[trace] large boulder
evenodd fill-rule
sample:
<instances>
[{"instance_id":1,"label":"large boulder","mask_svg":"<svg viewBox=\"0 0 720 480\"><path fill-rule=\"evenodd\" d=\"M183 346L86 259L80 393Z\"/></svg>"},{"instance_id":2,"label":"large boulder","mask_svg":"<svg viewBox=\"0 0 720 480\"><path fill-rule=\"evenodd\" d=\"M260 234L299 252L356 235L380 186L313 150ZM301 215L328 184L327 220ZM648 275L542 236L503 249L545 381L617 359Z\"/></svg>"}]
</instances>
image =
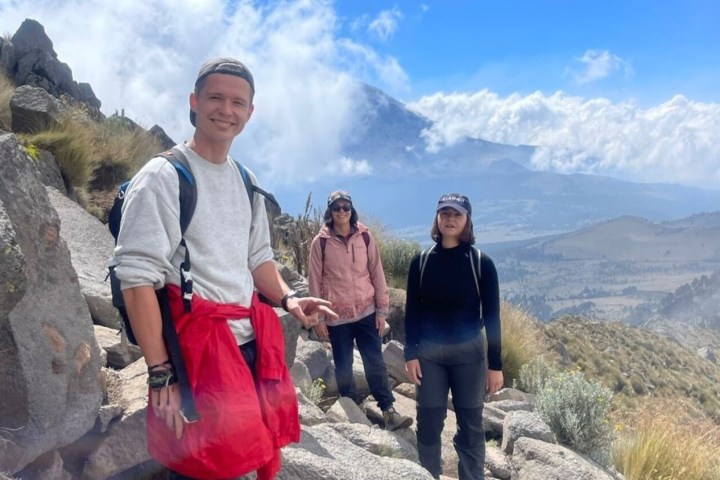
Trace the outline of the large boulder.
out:
<instances>
[{"instance_id":1,"label":"large boulder","mask_svg":"<svg viewBox=\"0 0 720 480\"><path fill-rule=\"evenodd\" d=\"M72 266L68 249L60 236L60 223L32 160L19 145L14 135L0 135L0 286L0 382L3 394L0 403L1 435L5 447L0 452L0 471L16 472L42 454L72 442L93 427L102 398L98 379L101 365L100 351L95 340L89 311L81 293L78 277Z\"/></svg>"},{"instance_id":2,"label":"large boulder","mask_svg":"<svg viewBox=\"0 0 720 480\"><path fill-rule=\"evenodd\" d=\"M12 77L12 73L15 66L16 60L14 48L13 44L0 36L0 74L6 75L8 78Z\"/></svg>"},{"instance_id":3,"label":"large boulder","mask_svg":"<svg viewBox=\"0 0 720 480\"><path fill-rule=\"evenodd\" d=\"M360 429L368 436L381 436L379 432L373 434L371 428L364 426L343 426L343 430L353 430L352 441L336 430L337 426L326 424L302 428L301 442L282 449L282 471L277 475L277 480L302 480L313 479L336 480L432 480L431 475L418 464L403 458L393 458L394 455L406 455L400 443L394 444L390 437L384 437L387 443L380 445L370 438L361 441L359 437ZM367 444L375 443L376 454L370 452L352 442Z\"/></svg>"},{"instance_id":4,"label":"large boulder","mask_svg":"<svg viewBox=\"0 0 720 480\"><path fill-rule=\"evenodd\" d=\"M549 479L564 480L615 480L620 477L609 472L594 462L563 446L545 442L534 438L522 437L515 442L514 452L512 456L512 480L545 480Z\"/></svg>"},{"instance_id":5,"label":"large boulder","mask_svg":"<svg viewBox=\"0 0 720 480\"><path fill-rule=\"evenodd\" d=\"M404 289L389 288L390 307L388 316L386 320L391 329L391 333L392 339L397 341L404 345L405 341L405 329L404 325L405 311L406 293Z\"/></svg>"},{"instance_id":6,"label":"large boulder","mask_svg":"<svg viewBox=\"0 0 720 480\"><path fill-rule=\"evenodd\" d=\"M65 196L54 188L48 188L49 197L60 218L62 227L59 233L70 249L72 264L79 277L81 289L89 308L93 320L95 324L111 328L119 329L122 324L120 317L112 302L110 282L106 281L108 259L112 254L114 247L114 240L107 227L96 218L85 211L82 207Z\"/></svg>"},{"instance_id":7,"label":"large boulder","mask_svg":"<svg viewBox=\"0 0 720 480\"><path fill-rule=\"evenodd\" d=\"M16 89L10 101L10 105L12 117L12 131L18 133L31 133L47 129L58 123L64 111L64 107L58 99L47 93L44 89L27 85L23 85Z\"/></svg>"}]
</instances>

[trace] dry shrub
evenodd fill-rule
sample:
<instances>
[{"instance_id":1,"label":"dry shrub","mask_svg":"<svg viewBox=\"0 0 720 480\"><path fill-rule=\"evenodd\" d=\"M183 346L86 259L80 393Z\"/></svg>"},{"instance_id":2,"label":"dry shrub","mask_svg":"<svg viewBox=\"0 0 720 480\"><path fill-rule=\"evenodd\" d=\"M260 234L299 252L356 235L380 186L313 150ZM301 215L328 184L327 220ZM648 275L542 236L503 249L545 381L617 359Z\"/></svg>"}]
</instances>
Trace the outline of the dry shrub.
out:
<instances>
[{"instance_id":1,"label":"dry shrub","mask_svg":"<svg viewBox=\"0 0 720 480\"><path fill-rule=\"evenodd\" d=\"M687 402L680 400L656 399L648 399L637 409L627 413L617 421L616 429L621 431L614 445L614 466L630 480L720 480L720 427L704 414Z\"/></svg>"},{"instance_id":2,"label":"dry shrub","mask_svg":"<svg viewBox=\"0 0 720 480\"><path fill-rule=\"evenodd\" d=\"M0 72L0 129L8 130L9 131L11 127L11 115L10 102L15 90L15 84L4 74Z\"/></svg>"},{"instance_id":3,"label":"dry shrub","mask_svg":"<svg viewBox=\"0 0 720 480\"><path fill-rule=\"evenodd\" d=\"M504 302L501 306L502 344L502 359L505 384L510 387L514 380L519 378L520 370L523 365L531 363L543 354L547 349L542 328L537 319L524 310Z\"/></svg>"}]
</instances>

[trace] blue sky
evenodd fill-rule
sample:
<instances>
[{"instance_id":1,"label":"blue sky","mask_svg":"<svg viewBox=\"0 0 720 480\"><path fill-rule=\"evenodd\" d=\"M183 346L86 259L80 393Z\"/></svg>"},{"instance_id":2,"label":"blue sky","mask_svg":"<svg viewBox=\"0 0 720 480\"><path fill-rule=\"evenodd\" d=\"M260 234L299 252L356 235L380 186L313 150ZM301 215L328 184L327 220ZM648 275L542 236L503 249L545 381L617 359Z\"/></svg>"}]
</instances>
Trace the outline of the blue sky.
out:
<instances>
[{"instance_id":1,"label":"blue sky","mask_svg":"<svg viewBox=\"0 0 720 480\"><path fill-rule=\"evenodd\" d=\"M518 92L526 94L538 90L548 93L560 90L573 95L603 96L619 102L631 98L646 106L665 101L679 92L695 100L718 102L720 98L718 87L720 56L720 3L712 1L534 1L498 0L457 1L415 2L341 1L336 4L338 15L347 20L341 27L343 34L363 40L379 51L397 58L408 77L408 91L404 93L399 89L394 94L411 98L440 91L474 91L487 88L502 95ZM365 18L365 26L389 10L383 37L374 30L352 28L357 19ZM617 60L608 62L608 69L579 82L593 60L596 66L602 62L601 52L607 52ZM583 60L586 52L593 50L598 53Z\"/></svg>"},{"instance_id":2,"label":"blue sky","mask_svg":"<svg viewBox=\"0 0 720 480\"><path fill-rule=\"evenodd\" d=\"M187 98L199 66L210 56L229 55L244 59L256 76L255 114L231 153L248 164L270 188L311 190L314 179L329 175L345 178L373 176L372 159L343 158L339 146L356 129L364 106L358 99L357 79L379 87L436 123L423 136L426 148L439 151L466 136L515 145L526 144L539 146L532 162L536 168L566 173L577 172L606 174L637 181L678 183L720 189L720 27L720 3L713 1L584 1L454 0L381 2L305 0L281 2L171 0L106 2L101 0L0 0L0 30L12 35L26 17L42 22L61 60L69 65L77 81L90 83L108 115L120 109L146 127L159 123L177 141L193 132L187 118Z\"/></svg>"}]
</instances>

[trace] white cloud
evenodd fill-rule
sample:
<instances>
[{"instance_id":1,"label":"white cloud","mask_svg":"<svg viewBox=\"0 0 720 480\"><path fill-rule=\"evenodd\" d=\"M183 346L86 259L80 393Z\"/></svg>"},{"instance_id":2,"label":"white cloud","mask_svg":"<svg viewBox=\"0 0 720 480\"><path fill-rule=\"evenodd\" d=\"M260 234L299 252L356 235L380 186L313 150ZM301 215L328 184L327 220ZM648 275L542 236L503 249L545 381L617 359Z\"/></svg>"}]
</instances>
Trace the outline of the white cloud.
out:
<instances>
[{"instance_id":1,"label":"white cloud","mask_svg":"<svg viewBox=\"0 0 720 480\"><path fill-rule=\"evenodd\" d=\"M158 123L178 142L193 133L188 118L188 97L200 65L211 56L224 55L240 58L251 68L256 80L255 112L246 130L235 143L232 153L260 174L266 185L309 179L324 172L329 159L339 159L341 140L356 129L358 105L357 78L388 88L401 89L408 79L396 59L382 55L367 46L338 35L336 14L331 3L323 0L307 0L261 4L247 0L231 1L209 0L129 0L118 2L87 0L17 2L13 0L0 0L1 30L14 33L25 18L34 18L44 26L61 61L70 65L75 81L90 83L106 115L123 108L127 116L148 127ZM365 174L360 164L345 171Z\"/></svg>"},{"instance_id":2,"label":"white cloud","mask_svg":"<svg viewBox=\"0 0 720 480\"><path fill-rule=\"evenodd\" d=\"M587 84L592 83L609 76L616 72L621 71L627 76L632 75L632 70L629 63L618 56L610 53L608 50L597 50L589 49L580 57L574 59L583 64L584 68L582 71L573 73L575 81L579 84Z\"/></svg>"},{"instance_id":3,"label":"white cloud","mask_svg":"<svg viewBox=\"0 0 720 480\"><path fill-rule=\"evenodd\" d=\"M393 9L381 11L376 18L371 21L368 27L368 31L377 38L382 41L386 41L392 37L398 27L398 23L403 17L402 13L396 6Z\"/></svg>"},{"instance_id":4,"label":"white cloud","mask_svg":"<svg viewBox=\"0 0 720 480\"><path fill-rule=\"evenodd\" d=\"M355 160L348 157L343 157L328 164L325 172L330 175L343 176L366 176L371 174L373 170L368 161L364 159L360 160Z\"/></svg>"},{"instance_id":5,"label":"white cloud","mask_svg":"<svg viewBox=\"0 0 720 480\"><path fill-rule=\"evenodd\" d=\"M591 99L569 96L561 92L548 96L538 92L528 95L514 94L504 98L488 90L470 94L437 94L426 97L407 106L437 122L424 134L430 150L437 150L454 143L464 136L479 138L499 143L536 145L540 147L532 160L537 168L564 172L611 173L642 180L692 184L716 188L720 179L720 104L694 102L680 95L652 108L643 109L631 102L615 103L601 98Z\"/></svg>"}]
</instances>

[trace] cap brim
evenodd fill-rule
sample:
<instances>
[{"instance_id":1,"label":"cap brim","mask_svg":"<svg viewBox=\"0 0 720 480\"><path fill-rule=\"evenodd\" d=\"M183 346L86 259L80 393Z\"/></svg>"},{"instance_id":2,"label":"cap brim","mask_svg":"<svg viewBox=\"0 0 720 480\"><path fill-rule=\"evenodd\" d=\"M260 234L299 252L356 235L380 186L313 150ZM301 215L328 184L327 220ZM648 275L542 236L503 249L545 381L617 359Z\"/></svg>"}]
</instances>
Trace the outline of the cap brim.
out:
<instances>
[{"instance_id":1,"label":"cap brim","mask_svg":"<svg viewBox=\"0 0 720 480\"><path fill-rule=\"evenodd\" d=\"M443 203L439 203L436 210L438 212L443 208L451 208L463 214L467 214L468 212L466 209L456 203L452 202L445 202Z\"/></svg>"}]
</instances>

